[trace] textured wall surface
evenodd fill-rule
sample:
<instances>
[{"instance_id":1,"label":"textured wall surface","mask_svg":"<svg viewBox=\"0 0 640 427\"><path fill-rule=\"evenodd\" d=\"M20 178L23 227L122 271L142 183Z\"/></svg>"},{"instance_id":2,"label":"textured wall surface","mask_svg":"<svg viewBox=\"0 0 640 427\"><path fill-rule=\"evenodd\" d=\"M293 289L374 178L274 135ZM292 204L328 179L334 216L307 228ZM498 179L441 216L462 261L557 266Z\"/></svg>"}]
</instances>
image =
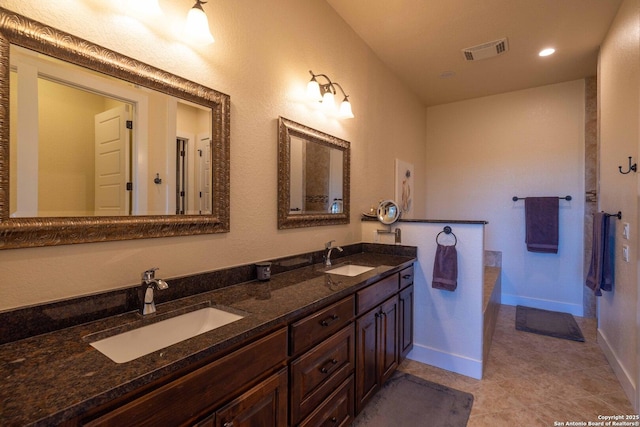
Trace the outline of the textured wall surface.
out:
<instances>
[{"instance_id":1,"label":"textured wall surface","mask_svg":"<svg viewBox=\"0 0 640 427\"><path fill-rule=\"evenodd\" d=\"M487 220L485 249L503 252L502 303L514 305L518 304L582 315L583 275L584 151L584 80L569 82L432 107L427 110L427 216L431 219L458 219ZM561 196L572 195L572 201L560 200L559 219L559 254L528 253L525 244L524 200L513 202L511 197Z\"/></svg>"},{"instance_id":2,"label":"textured wall surface","mask_svg":"<svg viewBox=\"0 0 640 427\"><path fill-rule=\"evenodd\" d=\"M335 239L337 244L361 242L359 214L381 199L394 197L394 158L415 163L417 210L424 206L425 108L389 71L324 0L296 0L209 2L205 7L216 43L202 47L192 47L181 43L173 30L193 4L192 0L159 0L165 16L151 19L139 14L134 18L126 14L132 2L93 0L64 0L44 3L37 0L3 0L3 7L217 90L231 95L231 232L223 235L194 236L0 251L0 310L128 286L137 283L141 272L152 266L160 267L159 276L164 278L195 273L324 248L324 242ZM351 221L349 225L278 231L277 225L277 116L282 116L351 142ZM310 71L326 74L341 84L350 96L355 118L342 121L326 117L306 103L304 94Z\"/></svg>"},{"instance_id":3,"label":"textured wall surface","mask_svg":"<svg viewBox=\"0 0 640 427\"><path fill-rule=\"evenodd\" d=\"M639 374L638 341L639 326L638 317L638 265L640 259L638 255L638 214L639 190L638 175L633 173L624 175L619 172L619 165L626 172L628 165L628 157L632 156L634 162L638 161L640 138L639 127L640 107L640 2L636 0L627 0L622 5L602 46L599 65L600 125L599 209L611 213L622 211L622 221L612 220L616 227L615 262L615 281L613 291L604 293L598 300L598 318L600 342L605 349L611 363L627 394L638 410L637 382ZM626 241L622 236L623 223L629 223L632 237ZM622 260L622 245L627 245L630 250L630 263Z\"/></svg>"}]
</instances>

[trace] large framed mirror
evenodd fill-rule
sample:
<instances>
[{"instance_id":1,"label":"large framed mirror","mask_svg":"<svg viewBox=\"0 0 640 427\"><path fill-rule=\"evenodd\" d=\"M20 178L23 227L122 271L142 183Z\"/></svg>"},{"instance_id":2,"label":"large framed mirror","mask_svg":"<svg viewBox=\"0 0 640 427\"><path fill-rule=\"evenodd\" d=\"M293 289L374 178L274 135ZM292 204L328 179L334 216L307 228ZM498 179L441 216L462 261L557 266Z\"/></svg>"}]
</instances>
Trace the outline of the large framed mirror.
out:
<instances>
[{"instance_id":1,"label":"large framed mirror","mask_svg":"<svg viewBox=\"0 0 640 427\"><path fill-rule=\"evenodd\" d=\"M0 249L229 232L230 100L229 96L7 10L0 8Z\"/></svg>"},{"instance_id":2,"label":"large framed mirror","mask_svg":"<svg viewBox=\"0 0 640 427\"><path fill-rule=\"evenodd\" d=\"M280 117L278 123L278 228L283 229L324 225L347 224L350 220L350 143L346 141L282 117Z\"/></svg>"}]
</instances>

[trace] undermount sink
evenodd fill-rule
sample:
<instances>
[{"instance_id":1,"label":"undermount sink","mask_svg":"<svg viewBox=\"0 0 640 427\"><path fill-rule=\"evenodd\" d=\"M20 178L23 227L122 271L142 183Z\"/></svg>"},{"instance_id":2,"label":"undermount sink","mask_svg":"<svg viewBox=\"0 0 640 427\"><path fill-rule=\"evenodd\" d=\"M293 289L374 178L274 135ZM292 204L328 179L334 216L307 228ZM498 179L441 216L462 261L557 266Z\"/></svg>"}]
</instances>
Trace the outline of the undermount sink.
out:
<instances>
[{"instance_id":1,"label":"undermount sink","mask_svg":"<svg viewBox=\"0 0 640 427\"><path fill-rule=\"evenodd\" d=\"M116 363L124 363L153 352L233 322L245 317L214 308L208 307L122 333L91 343L91 345Z\"/></svg>"},{"instance_id":2,"label":"undermount sink","mask_svg":"<svg viewBox=\"0 0 640 427\"><path fill-rule=\"evenodd\" d=\"M374 267L364 266L352 264L347 264L327 271L327 273L348 276L353 277L369 271L374 269Z\"/></svg>"}]
</instances>

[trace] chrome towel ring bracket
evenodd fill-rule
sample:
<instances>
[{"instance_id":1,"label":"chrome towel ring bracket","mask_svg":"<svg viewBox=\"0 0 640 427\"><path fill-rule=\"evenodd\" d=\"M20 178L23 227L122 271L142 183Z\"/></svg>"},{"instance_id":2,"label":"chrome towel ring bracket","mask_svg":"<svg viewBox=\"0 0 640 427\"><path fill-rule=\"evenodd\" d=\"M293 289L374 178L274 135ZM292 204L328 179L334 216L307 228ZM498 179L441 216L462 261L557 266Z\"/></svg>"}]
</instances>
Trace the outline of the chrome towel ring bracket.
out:
<instances>
[{"instance_id":1,"label":"chrome towel ring bracket","mask_svg":"<svg viewBox=\"0 0 640 427\"><path fill-rule=\"evenodd\" d=\"M445 233L445 235L452 235L454 238L454 242L453 246L456 246L457 244L457 239L456 235L452 232L452 230L450 226L445 226L442 231L437 234L436 239L436 243L439 244L440 244L438 240L438 239L442 233Z\"/></svg>"}]
</instances>

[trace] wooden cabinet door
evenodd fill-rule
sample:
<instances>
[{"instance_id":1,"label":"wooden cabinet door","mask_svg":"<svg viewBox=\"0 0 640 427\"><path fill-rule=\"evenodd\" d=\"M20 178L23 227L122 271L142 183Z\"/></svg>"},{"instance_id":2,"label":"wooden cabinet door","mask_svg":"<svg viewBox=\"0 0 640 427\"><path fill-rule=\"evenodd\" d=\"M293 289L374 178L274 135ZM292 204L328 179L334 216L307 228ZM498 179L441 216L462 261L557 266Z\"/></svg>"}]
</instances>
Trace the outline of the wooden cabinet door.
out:
<instances>
[{"instance_id":1,"label":"wooden cabinet door","mask_svg":"<svg viewBox=\"0 0 640 427\"><path fill-rule=\"evenodd\" d=\"M380 375L378 358L379 358L378 344L379 336L378 328L379 324L378 320L380 316L379 308L375 308L357 319L356 326L356 413L359 413L371 396L376 392L380 385L379 381Z\"/></svg>"},{"instance_id":2,"label":"wooden cabinet door","mask_svg":"<svg viewBox=\"0 0 640 427\"><path fill-rule=\"evenodd\" d=\"M398 343L398 298L395 296L382 304L378 318L379 326L379 354L380 384L383 384L391 376L398 366L399 362Z\"/></svg>"},{"instance_id":3,"label":"wooden cabinet door","mask_svg":"<svg viewBox=\"0 0 640 427\"><path fill-rule=\"evenodd\" d=\"M288 371L286 367L278 373L270 377L220 409L216 411L215 422L215 427L287 427L287 409Z\"/></svg>"},{"instance_id":4,"label":"wooden cabinet door","mask_svg":"<svg viewBox=\"0 0 640 427\"><path fill-rule=\"evenodd\" d=\"M400 292L399 297L399 335L398 339L399 343L399 352L400 362L404 360L413 347L413 320L414 290L414 286L411 285Z\"/></svg>"}]
</instances>

